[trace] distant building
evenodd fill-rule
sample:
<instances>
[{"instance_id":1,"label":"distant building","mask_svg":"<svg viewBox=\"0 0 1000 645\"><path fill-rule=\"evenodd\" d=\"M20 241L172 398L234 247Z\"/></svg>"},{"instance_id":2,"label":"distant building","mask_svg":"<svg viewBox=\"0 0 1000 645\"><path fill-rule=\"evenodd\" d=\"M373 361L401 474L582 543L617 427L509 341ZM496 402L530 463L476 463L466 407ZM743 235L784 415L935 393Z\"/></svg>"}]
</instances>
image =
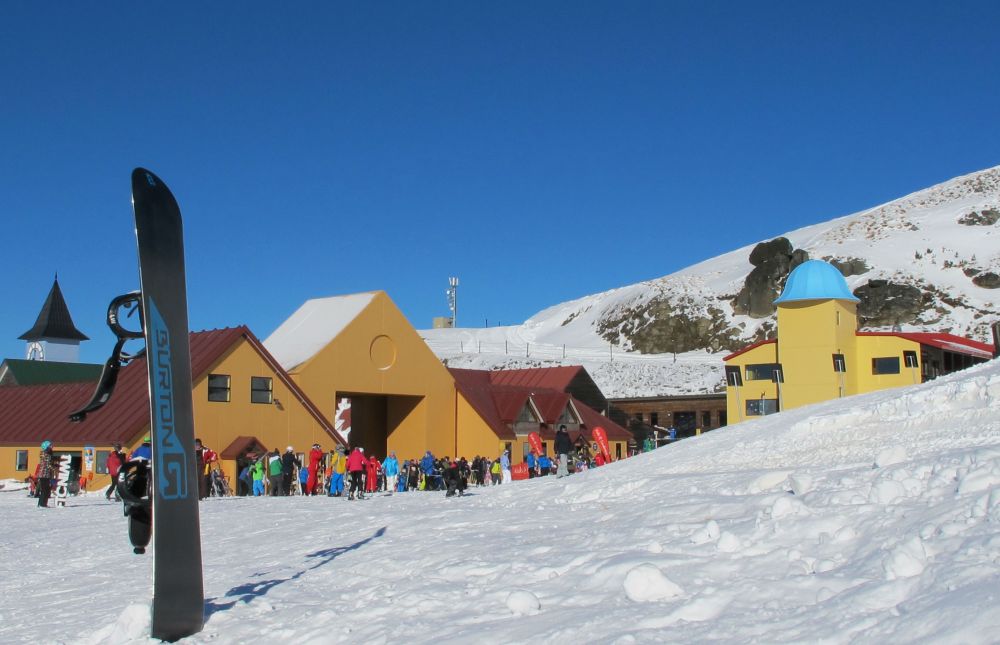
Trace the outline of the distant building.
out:
<instances>
[{"instance_id":1,"label":"distant building","mask_svg":"<svg viewBox=\"0 0 1000 645\"><path fill-rule=\"evenodd\" d=\"M858 332L857 298L852 294L839 270L826 262L811 260L800 265L789 275L783 292L777 300L777 338L756 343L724 358L727 382L727 416L731 423L813 403L883 389L919 383L993 358L995 346L946 333L906 332Z\"/></svg>"},{"instance_id":2,"label":"distant building","mask_svg":"<svg viewBox=\"0 0 1000 645\"><path fill-rule=\"evenodd\" d=\"M699 433L725 426L728 422L726 393L706 393L704 394L643 397L615 398L609 399L609 415L613 420L629 429L639 443L651 433L655 433L657 439L663 440L670 428L676 429L676 439L694 436Z\"/></svg>"}]
</instances>

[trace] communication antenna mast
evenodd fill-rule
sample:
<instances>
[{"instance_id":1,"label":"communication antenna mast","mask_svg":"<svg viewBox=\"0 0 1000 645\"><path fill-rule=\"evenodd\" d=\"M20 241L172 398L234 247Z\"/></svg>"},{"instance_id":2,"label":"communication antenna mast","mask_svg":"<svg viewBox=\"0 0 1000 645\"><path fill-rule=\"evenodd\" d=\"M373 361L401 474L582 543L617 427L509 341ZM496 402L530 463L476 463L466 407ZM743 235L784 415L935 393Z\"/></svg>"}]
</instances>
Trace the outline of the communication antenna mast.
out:
<instances>
[{"instance_id":1,"label":"communication antenna mast","mask_svg":"<svg viewBox=\"0 0 1000 645\"><path fill-rule=\"evenodd\" d=\"M457 288L459 284L459 281L457 277L449 277L449 287L447 291L448 303L451 314L451 327L457 327Z\"/></svg>"}]
</instances>

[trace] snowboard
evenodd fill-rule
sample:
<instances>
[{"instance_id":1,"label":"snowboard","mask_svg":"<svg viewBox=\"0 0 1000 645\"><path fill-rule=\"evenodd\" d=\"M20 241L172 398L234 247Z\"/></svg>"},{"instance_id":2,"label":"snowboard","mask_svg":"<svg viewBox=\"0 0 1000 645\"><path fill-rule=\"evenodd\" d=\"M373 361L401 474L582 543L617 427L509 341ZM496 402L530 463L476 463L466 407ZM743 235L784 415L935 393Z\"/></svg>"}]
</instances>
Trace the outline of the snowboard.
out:
<instances>
[{"instance_id":1,"label":"snowboard","mask_svg":"<svg viewBox=\"0 0 1000 645\"><path fill-rule=\"evenodd\" d=\"M194 458L194 433L190 353L187 312L182 219L176 200L162 180L148 170L137 168L132 173L132 194L140 273L141 296L149 387L152 449L152 526L154 551L151 637L173 641L201 631L204 621L204 604L198 495L197 465Z\"/></svg>"}]
</instances>

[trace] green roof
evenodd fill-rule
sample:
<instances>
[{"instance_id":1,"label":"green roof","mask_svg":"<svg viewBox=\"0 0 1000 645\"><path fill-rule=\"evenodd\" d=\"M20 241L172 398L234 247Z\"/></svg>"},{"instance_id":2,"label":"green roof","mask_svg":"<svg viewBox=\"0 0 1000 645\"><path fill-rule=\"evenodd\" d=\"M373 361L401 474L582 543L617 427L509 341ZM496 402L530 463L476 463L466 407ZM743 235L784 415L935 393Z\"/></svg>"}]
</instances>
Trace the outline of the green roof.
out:
<instances>
[{"instance_id":1,"label":"green roof","mask_svg":"<svg viewBox=\"0 0 1000 645\"><path fill-rule=\"evenodd\" d=\"M97 382L104 367L100 364L72 363L16 359L5 359L0 366L0 385L17 385L21 386L84 382Z\"/></svg>"}]
</instances>

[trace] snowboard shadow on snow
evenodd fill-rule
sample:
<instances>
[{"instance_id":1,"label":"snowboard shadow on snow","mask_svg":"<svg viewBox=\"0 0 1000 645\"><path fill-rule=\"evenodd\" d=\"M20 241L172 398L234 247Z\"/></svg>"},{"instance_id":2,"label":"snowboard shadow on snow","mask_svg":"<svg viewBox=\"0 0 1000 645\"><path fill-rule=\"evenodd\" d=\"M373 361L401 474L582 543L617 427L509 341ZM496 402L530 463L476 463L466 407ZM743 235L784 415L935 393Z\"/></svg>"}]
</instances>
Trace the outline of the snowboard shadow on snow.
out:
<instances>
[{"instance_id":1,"label":"snowboard shadow on snow","mask_svg":"<svg viewBox=\"0 0 1000 645\"><path fill-rule=\"evenodd\" d=\"M228 610L240 603L248 603L256 598L264 596L277 586L290 581L298 579L311 570L316 569L327 564L344 553L359 549L375 539L384 535L387 527L381 527L372 535L351 545L320 550L306 555L307 558L319 558L316 563L286 578L279 578L257 582L252 582L234 587L225 593L223 599L232 599L219 602L219 598L211 598L205 600L205 619L216 613ZM253 576L259 576L264 574L257 573Z\"/></svg>"}]
</instances>

